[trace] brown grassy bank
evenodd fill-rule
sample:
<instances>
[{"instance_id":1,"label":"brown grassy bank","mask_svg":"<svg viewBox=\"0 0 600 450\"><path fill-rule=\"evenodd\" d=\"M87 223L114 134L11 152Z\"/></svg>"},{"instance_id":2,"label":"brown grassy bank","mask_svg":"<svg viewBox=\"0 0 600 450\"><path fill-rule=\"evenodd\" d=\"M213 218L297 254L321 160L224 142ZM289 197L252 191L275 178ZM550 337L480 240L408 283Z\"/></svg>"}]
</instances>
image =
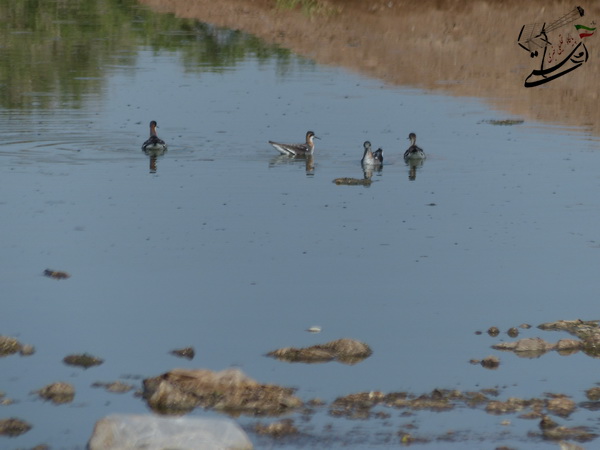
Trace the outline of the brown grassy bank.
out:
<instances>
[{"instance_id":1,"label":"brown grassy bank","mask_svg":"<svg viewBox=\"0 0 600 450\"><path fill-rule=\"evenodd\" d=\"M392 0L305 0L306 7L286 8L278 5L275 0L139 0L159 11L245 31L309 57L320 63L341 66L392 84L415 86L462 96L472 96L487 99L492 106L526 118L589 128L595 135L600 135L600 108L598 101L600 78L600 31L585 40L590 60L574 71L540 87L526 88L522 84L532 69L539 68L539 58L533 59L516 44L521 25L537 22L551 22L573 9L575 4L562 1L538 1L525 2L493 0L484 1L426 0L415 2ZM589 25L595 20L600 21L600 3L581 4L587 14L577 22Z\"/></svg>"}]
</instances>

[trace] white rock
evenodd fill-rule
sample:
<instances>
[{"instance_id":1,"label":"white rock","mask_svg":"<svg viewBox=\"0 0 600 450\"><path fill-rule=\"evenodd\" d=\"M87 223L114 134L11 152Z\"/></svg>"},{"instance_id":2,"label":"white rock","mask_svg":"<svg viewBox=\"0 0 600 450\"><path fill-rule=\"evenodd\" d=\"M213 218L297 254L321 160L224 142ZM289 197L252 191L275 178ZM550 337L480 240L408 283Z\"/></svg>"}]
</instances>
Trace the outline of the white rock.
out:
<instances>
[{"instance_id":1,"label":"white rock","mask_svg":"<svg viewBox=\"0 0 600 450\"><path fill-rule=\"evenodd\" d=\"M165 417L150 415L128 415L114 414L97 421L88 445L89 450L159 450L175 448L179 450L252 450L253 446L247 435L236 422L226 419L174 417Z\"/></svg>"}]
</instances>

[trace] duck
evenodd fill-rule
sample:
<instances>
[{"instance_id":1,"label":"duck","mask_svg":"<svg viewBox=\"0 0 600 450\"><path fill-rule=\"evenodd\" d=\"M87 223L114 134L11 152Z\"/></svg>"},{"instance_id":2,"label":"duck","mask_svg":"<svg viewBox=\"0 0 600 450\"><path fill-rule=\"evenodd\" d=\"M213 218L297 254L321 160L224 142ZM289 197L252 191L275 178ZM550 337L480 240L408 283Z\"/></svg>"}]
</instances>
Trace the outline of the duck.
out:
<instances>
[{"instance_id":1,"label":"duck","mask_svg":"<svg viewBox=\"0 0 600 450\"><path fill-rule=\"evenodd\" d=\"M379 147L374 153L371 149L371 144L369 141L365 141L363 145L364 147L364 152L363 157L361 160L361 165L368 165L377 166L382 165L383 159L383 150Z\"/></svg>"},{"instance_id":2,"label":"duck","mask_svg":"<svg viewBox=\"0 0 600 450\"><path fill-rule=\"evenodd\" d=\"M144 142L142 146L142 150L147 153L148 152L162 152L166 151L167 147L166 143L157 136L156 129L158 125L156 121L152 120L149 125L150 129L150 137Z\"/></svg>"},{"instance_id":3,"label":"duck","mask_svg":"<svg viewBox=\"0 0 600 450\"><path fill-rule=\"evenodd\" d=\"M269 145L270 144L282 154L290 156L297 156L312 155L315 148L313 140L321 138L317 137L313 131L307 131L306 136L306 143L294 144L285 144L272 141L269 141Z\"/></svg>"},{"instance_id":4,"label":"duck","mask_svg":"<svg viewBox=\"0 0 600 450\"><path fill-rule=\"evenodd\" d=\"M404 160L422 160L426 158L425 152L421 148L416 145L416 133L410 133L408 138L411 142L410 147L405 151L404 156Z\"/></svg>"}]
</instances>

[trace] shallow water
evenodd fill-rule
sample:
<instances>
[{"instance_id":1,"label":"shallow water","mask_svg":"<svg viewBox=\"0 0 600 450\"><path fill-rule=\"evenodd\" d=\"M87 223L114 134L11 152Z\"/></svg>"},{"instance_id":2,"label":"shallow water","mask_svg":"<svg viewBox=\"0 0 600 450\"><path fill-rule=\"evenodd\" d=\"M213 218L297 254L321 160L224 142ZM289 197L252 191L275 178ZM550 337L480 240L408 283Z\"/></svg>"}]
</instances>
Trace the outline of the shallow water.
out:
<instances>
[{"instance_id":1,"label":"shallow water","mask_svg":"<svg viewBox=\"0 0 600 450\"><path fill-rule=\"evenodd\" d=\"M95 381L135 381L178 367L221 369L235 366L259 381L295 387L303 400L319 397L329 402L340 396L367 390L429 392L435 388L474 390L499 386L502 398L560 392L583 402L583 391L598 382L595 361L582 354L562 357L552 353L530 361L489 349L512 326L562 319L596 319L599 200L598 139L577 129L532 124L493 127L484 120L507 118L476 99L445 97L381 84L332 67L324 67L241 34L150 13L134 6L108 3L108 15L132 26L125 31L93 23L56 38L54 28L22 32L28 26L15 22L2 31L11 43L2 54L3 62L26 74L33 68L19 60L20 48L38 39L64 45L62 57L39 64L59 82L35 86L3 73L0 112L0 211L3 217L0 278L3 288L0 332L36 346L35 356L0 359L0 389L18 402L1 408L2 417L19 417L33 424L33 430L15 439L0 438L2 448L27 448L44 442L55 448L84 448L96 420L112 412L148 412L144 402L130 394L117 395L89 387ZM318 413L307 424L313 439L279 443L251 435L258 448L323 447L358 448L396 446L398 425L416 422L419 434L438 436L451 429L465 436L458 443L430 442L426 448L458 448L499 443L526 448L556 448L555 444L526 438L538 423L466 410L444 413L421 412L408 419L393 409L389 420L346 421ZM293 365L266 358L264 354L279 347L312 345L344 337L360 339L373 347L374 355L353 367L341 364ZM385 165L370 187L338 186L331 181L339 177L361 177L362 141L384 148ZM267 140L301 141L309 128L319 136L313 169L303 161L279 157ZM52 406L29 393L59 379L75 384L77 395L72 405ZM151 120L159 121L159 134L170 147L153 168L140 149ZM413 177L401 158L412 130L429 156ZM106 359L103 365L85 371L63 365L63 356L84 351ZM491 372L468 362L491 354L501 357L500 369ZM168 351L190 345L197 349L194 361L175 359ZM580 409L568 423L598 428L595 418ZM81 24L92 11L56 13L55 28L68 15ZM55 281L41 275L45 268L69 271L71 279ZM552 342L566 336L533 330L521 330L521 337L540 336ZM474 333L494 325L504 332L496 339ZM312 324L324 327L319 335L304 332ZM91 61L68 57L76 52L88 55ZM244 426L257 419L239 418Z\"/></svg>"}]
</instances>

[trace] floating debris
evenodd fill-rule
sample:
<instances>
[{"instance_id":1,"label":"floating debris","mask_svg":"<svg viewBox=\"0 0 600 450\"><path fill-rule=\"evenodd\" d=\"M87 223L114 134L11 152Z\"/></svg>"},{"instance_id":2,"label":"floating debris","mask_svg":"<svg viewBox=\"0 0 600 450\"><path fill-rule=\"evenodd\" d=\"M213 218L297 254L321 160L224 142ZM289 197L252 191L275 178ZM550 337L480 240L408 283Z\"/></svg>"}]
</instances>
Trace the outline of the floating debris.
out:
<instances>
[{"instance_id":1,"label":"floating debris","mask_svg":"<svg viewBox=\"0 0 600 450\"><path fill-rule=\"evenodd\" d=\"M192 347L187 347L185 348L172 350L170 353L176 356L185 358L190 359L190 360L194 358L195 354L194 348Z\"/></svg>"},{"instance_id":2,"label":"floating debris","mask_svg":"<svg viewBox=\"0 0 600 450\"><path fill-rule=\"evenodd\" d=\"M96 388L100 387L105 388L108 392L117 393L125 393L131 391L135 387L132 385L126 384L119 381L107 383L99 382L94 382L91 386Z\"/></svg>"},{"instance_id":3,"label":"floating debris","mask_svg":"<svg viewBox=\"0 0 600 450\"><path fill-rule=\"evenodd\" d=\"M322 330L323 329L319 326L311 326L305 331L312 333L320 333Z\"/></svg>"},{"instance_id":4,"label":"floating debris","mask_svg":"<svg viewBox=\"0 0 600 450\"><path fill-rule=\"evenodd\" d=\"M337 178L332 181L337 185L358 186L356 185L366 186L370 186L372 182L372 180L368 178L364 179L352 178L347 177L343 177L341 178Z\"/></svg>"},{"instance_id":5,"label":"floating debris","mask_svg":"<svg viewBox=\"0 0 600 450\"><path fill-rule=\"evenodd\" d=\"M267 425L258 423L253 426L254 430L257 434L262 435L268 435L275 438L280 438L286 436L295 435L299 433L298 429L294 425L294 421L291 419L286 419L281 421L272 423Z\"/></svg>"},{"instance_id":6,"label":"floating debris","mask_svg":"<svg viewBox=\"0 0 600 450\"><path fill-rule=\"evenodd\" d=\"M340 339L326 343L305 348L297 348L289 347L276 350L270 352L266 355L277 359L292 362L319 363L334 360L348 364L355 364L365 359L371 355L372 351L368 345L359 341L348 339Z\"/></svg>"},{"instance_id":7,"label":"floating debris","mask_svg":"<svg viewBox=\"0 0 600 450\"><path fill-rule=\"evenodd\" d=\"M17 339L7 336L0 336L0 357L9 355L14 354L22 350L22 345Z\"/></svg>"},{"instance_id":8,"label":"floating debris","mask_svg":"<svg viewBox=\"0 0 600 450\"><path fill-rule=\"evenodd\" d=\"M414 443L424 444L430 442L430 439L423 438L414 436L411 434L403 431L399 431L397 434L400 439L400 441L401 445L405 446L409 446Z\"/></svg>"},{"instance_id":9,"label":"floating debris","mask_svg":"<svg viewBox=\"0 0 600 450\"><path fill-rule=\"evenodd\" d=\"M6 436L15 437L25 433L33 427L30 424L24 421L17 418L9 418L7 419L0 419L0 436Z\"/></svg>"},{"instance_id":10,"label":"floating debris","mask_svg":"<svg viewBox=\"0 0 600 450\"><path fill-rule=\"evenodd\" d=\"M44 275L51 278L58 279L66 279L70 278L70 274L66 272L62 271L57 271L49 269L45 269L47 270L44 270Z\"/></svg>"},{"instance_id":11,"label":"floating debris","mask_svg":"<svg viewBox=\"0 0 600 450\"><path fill-rule=\"evenodd\" d=\"M589 431L587 427L572 427L572 428L561 426L547 428L543 430L542 435L544 439L561 441L566 440L574 440L580 442L587 442L595 439L599 436Z\"/></svg>"},{"instance_id":12,"label":"floating debris","mask_svg":"<svg viewBox=\"0 0 600 450\"><path fill-rule=\"evenodd\" d=\"M548 411L556 415L563 417L567 417L576 410L576 405L574 401L566 396L561 394L550 395L553 397L547 401L546 407Z\"/></svg>"},{"instance_id":13,"label":"floating debris","mask_svg":"<svg viewBox=\"0 0 600 450\"><path fill-rule=\"evenodd\" d=\"M57 382L46 386L39 390L34 392L44 399L50 401L55 404L60 404L69 403L73 401L75 394L75 390L72 384L61 382Z\"/></svg>"},{"instance_id":14,"label":"floating debris","mask_svg":"<svg viewBox=\"0 0 600 450\"><path fill-rule=\"evenodd\" d=\"M86 369L90 367L102 364L104 362L102 359L92 356L88 354L72 354L74 355L69 355L62 359L65 364L76 366L80 366Z\"/></svg>"},{"instance_id":15,"label":"floating debris","mask_svg":"<svg viewBox=\"0 0 600 450\"><path fill-rule=\"evenodd\" d=\"M256 415L279 415L302 406L302 401L293 395L294 389L281 387L276 385L260 384L237 369L230 369L217 372L200 369L196 370L180 369L175 369L162 375L144 380L144 397L151 408L158 412L168 414L178 414L189 411L196 407L220 410L233 415L243 414Z\"/></svg>"},{"instance_id":16,"label":"floating debris","mask_svg":"<svg viewBox=\"0 0 600 450\"><path fill-rule=\"evenodd\" d=\"M330 415L336 417L346 417L352 419L367 419L370 417L372 408L377 405L384 402L385 396L382 392L376 391L371 391L347 395L343 397L339 397L331 404L329 412Z\"/></svg>"},{"instance_id":17,"label":"floating debris","mask_svg":"<svg viewBox=\"0 0 600 450\"><path fill-rule=\"evenodd\" d=\"M0 406L7 406L13 404L14 404L14 400L6 397L6 393L2 391L0 391Z\"/></svg>"},{"instance_id":18,"label":"floating debris","mask_svg":"<svg viewBox=\"0 0 600 450\"><path fill-rule=\"evenodd\" d=\"M497 415L502 414L513 413L521 411L532 406L532 405L536 400L529 400L517 398L510 398L505 401L491 400L493 401L488 402L485 408L486 412ZM537 400L540 404L544 401L540 400Z\"/></svg>"},{"instance_id":19,"label":"floating debris","mask_svg":"<svg viewBox=\"0 0 600 450\"><path fill-rule=\"evenodd\" d=\"M525 120L519 119L511 119L497 120L491 119L493 120L484 120L479 123L486 123L491 125L502 126L507 126L523 124Z\"/></svg>"}]
</instances>

